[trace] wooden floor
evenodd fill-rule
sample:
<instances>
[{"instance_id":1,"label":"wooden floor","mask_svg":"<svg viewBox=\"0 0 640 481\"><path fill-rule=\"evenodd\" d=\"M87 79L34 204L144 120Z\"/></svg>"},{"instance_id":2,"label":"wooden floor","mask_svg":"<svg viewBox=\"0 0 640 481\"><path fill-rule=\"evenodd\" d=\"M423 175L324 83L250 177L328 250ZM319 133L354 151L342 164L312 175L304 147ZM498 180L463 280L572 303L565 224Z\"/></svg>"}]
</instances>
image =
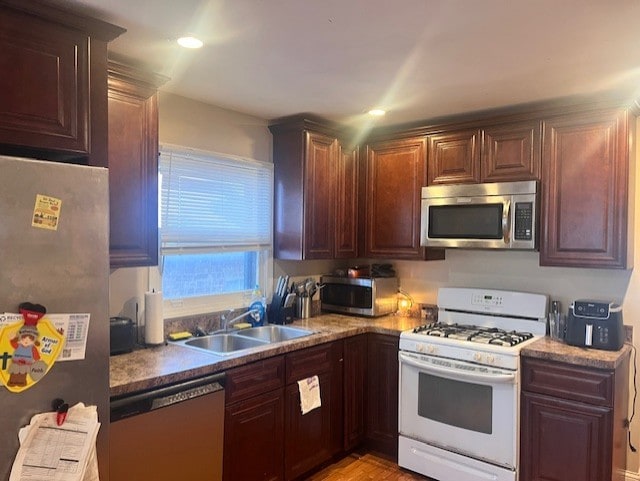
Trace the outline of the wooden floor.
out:
<instances>
[{"instance_id":1,"label":"wooden floor","mask_svg":"<svg viewBox=\"0 0 640 481\"><path fill-rule=\"evenodd\" d=\"M361 481L370 480L393 481L428 481L430 478L399 468L396 463L369 453L360 454L353 453L308 478L308 481Z\"/></svg>"}]
</instances>

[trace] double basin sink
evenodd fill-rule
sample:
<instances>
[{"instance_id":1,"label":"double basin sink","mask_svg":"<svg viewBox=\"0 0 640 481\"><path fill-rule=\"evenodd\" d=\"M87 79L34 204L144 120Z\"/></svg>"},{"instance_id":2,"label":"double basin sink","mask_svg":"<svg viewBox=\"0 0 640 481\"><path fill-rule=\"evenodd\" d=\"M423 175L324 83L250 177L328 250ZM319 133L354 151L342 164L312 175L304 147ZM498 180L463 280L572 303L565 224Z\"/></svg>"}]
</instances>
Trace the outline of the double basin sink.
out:
<instances>
[{"instance_id":1,"label":"double basin sink","mask_svg":"<svg viewBox=\"0 0 640 481\"><path fill-rule=\"evenodd\" d=\"M222 356L234 354L244 350L290 340L310 335L315 332L301 328L277 325L266 325L225 333L216 333L204 336L176 342L176 344L217 355Z\"/></svg>"}]
</instances>

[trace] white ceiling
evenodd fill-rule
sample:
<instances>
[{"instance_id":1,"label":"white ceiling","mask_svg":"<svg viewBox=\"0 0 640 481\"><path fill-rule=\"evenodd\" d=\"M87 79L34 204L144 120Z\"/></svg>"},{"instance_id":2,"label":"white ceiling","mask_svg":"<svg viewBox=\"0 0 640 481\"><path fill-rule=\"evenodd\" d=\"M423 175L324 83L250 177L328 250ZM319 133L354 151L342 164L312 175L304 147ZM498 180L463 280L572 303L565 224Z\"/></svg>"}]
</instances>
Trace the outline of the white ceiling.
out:
<instances>
[{"instance_id":1,"label":"white ceiling","mask_svg":"<svg viewBox=\"0 0 640 481\"><path fill-rule=\"evenodd\" d=\"M129 30L110 45L111 51L141 61L172 79L161 89L205 102L267 119L308 111L332 120L357 124L369 108L381 106L390 112L380 123L391 124L570 95L615 90L634 98L640 96L640 0L201 0L56 0ZM174 40L188 31L205 40L205 48L189 52L175 45Z\"/></svg>"}]
</instances>

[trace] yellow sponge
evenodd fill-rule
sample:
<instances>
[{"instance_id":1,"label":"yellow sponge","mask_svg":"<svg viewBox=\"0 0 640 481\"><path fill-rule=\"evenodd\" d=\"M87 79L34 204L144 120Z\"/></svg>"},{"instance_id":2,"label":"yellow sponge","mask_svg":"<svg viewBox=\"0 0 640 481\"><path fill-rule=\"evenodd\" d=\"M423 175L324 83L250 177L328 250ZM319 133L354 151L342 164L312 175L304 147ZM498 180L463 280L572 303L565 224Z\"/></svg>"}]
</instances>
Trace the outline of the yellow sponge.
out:
<instances>
[{"instance_id":1,"label":"yellow sponge","mask_svg":"<svg viewBox=\"0 0 640 481\"><path fill-rule=\"evenodd\" d=\"M243 329L250 328L253 326L249 323L245 322L241 323L234 324L237 329Z\"/></svg>"},{"instance_id":2,"label":"yellow sponge","mask_svg":"<svg viewBox=\"0 0 640 481\"><path fill-rule=\"evenodd\" d=\"M192 337L191 333L187 331L181 331L183 332L178 332L169 334L168 336L171 341L174 341L186 339Z\"/></svg>"}]
</instances>

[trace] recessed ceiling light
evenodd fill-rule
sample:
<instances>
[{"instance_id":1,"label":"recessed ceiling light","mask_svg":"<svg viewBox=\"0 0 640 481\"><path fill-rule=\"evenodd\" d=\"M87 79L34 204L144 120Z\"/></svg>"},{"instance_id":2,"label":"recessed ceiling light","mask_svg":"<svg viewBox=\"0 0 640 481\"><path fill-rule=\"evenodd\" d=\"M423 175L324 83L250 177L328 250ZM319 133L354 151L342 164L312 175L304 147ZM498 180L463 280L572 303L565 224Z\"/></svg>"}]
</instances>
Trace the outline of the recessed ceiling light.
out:
<instances>
[{"instance_id":1,"label":"recessed ceiling light","mask_svg":"<svg viewBox=\"0 0 640 481\"><path fill-rule=\"evenodd\" d=\"M377 117L384 116L386 113L386 111L381 109L373 109L368 111L368 114L372 116Z\"/></svg>"},{"instance_id":2,"label":"recessed ceiling light","mask_svg":"<svg viewBox=\"0 0 640 481\"><path fill-rule=\"evenodd\" d=\"M181 46L185 48L196 49L203 47L203 42L197 38L192 36L186 36L177 39L177 43Z\"/></svg>"}]
</instances>

